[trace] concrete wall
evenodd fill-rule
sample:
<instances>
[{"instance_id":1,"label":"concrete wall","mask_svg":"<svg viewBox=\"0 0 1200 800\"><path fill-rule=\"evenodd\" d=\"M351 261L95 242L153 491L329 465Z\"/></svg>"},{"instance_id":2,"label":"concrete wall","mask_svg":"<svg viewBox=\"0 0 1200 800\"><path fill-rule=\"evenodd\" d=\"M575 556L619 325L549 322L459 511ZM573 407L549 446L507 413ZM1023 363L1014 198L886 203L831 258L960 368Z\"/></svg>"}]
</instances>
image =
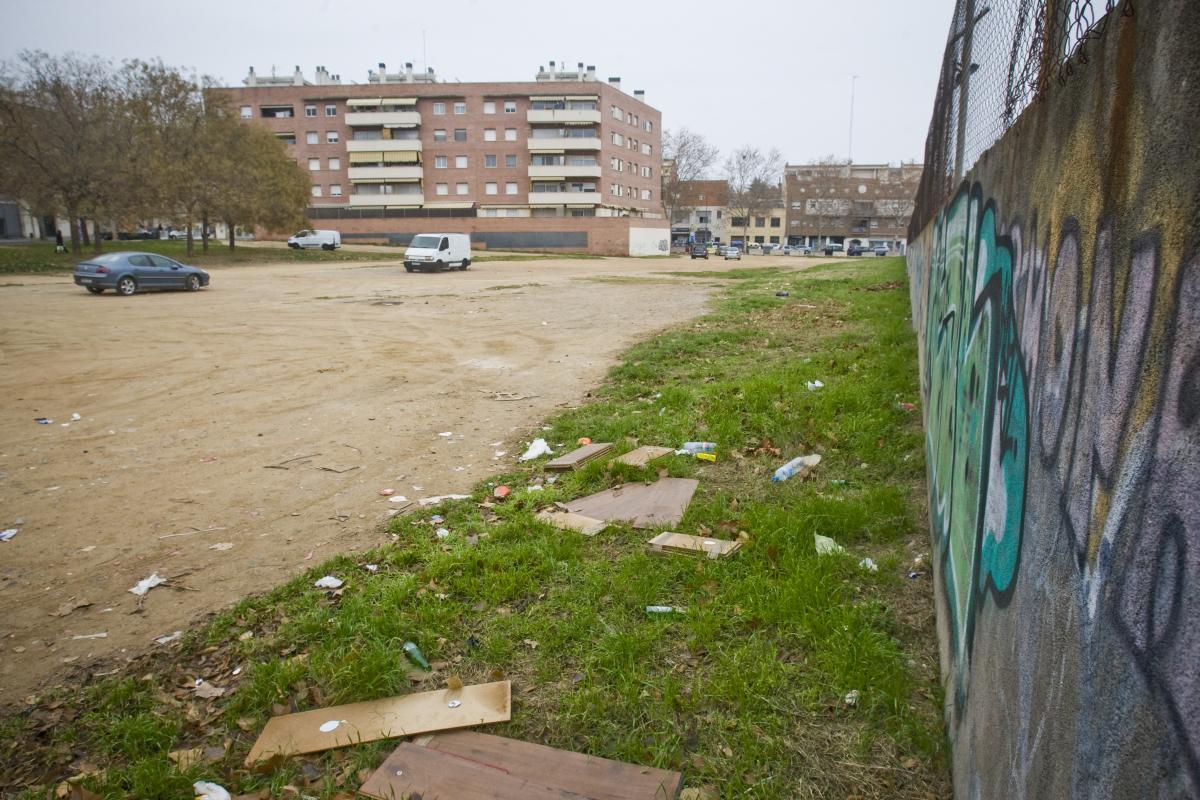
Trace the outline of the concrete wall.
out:
<instances>
[{"instance_id":1,"label":"concrete wall","mask_svg":"<svg viewBox=\"0 0 1200 800\"><path fill-rule=\"evenodd\" d=\"M664 227L635 227L630 224L629 233L628 255L633 256L667 255L669 251L669 229Z\"/></svg>"},{"instance_id":2,"label":"concrete wall","mask_svg":"<svg viewBox=\"0 0 1200 800\"><path fill-rule=\"evenodd\" d=\"M1136 16L1118 18L1065 83L1055 83L973 167L952 199L909 246L914 321L920 338L936 591L956 795L960 798L1200 798L1200 139L1195 118L1200 105L1200 5L1191 0L1136 3Z\"/></svg>"}]
</instances>

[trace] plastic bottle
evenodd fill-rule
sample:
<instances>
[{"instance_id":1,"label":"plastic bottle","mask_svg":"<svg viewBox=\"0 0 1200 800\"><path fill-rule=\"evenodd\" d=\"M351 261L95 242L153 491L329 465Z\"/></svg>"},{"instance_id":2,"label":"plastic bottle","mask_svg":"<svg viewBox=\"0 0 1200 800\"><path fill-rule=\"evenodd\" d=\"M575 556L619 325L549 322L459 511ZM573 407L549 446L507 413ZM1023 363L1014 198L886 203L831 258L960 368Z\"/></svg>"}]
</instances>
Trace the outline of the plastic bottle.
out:
<instances>
[{"instance_id":1,"label":"plastic bottle","mask_svg":"<svg viewBox=\"0 0 1200 800\"><path fill-rule=\"evenodd\" d=\"M798 457L788 462L776 470L771 480L777 482L786 480L802 470L815 466L820 460L820 455L809 455Z\"/></svg>"},{"instance_id":2,"label":"plastic bottle","mask_svg":"<svg viewBox=\"0 0 1200 800\"><path fill-rule=\"evenodd\" d=\"M708 453L715 452L717 447L716 443L710 442L685 442L681 449L683 452L694 455L700 453Z\"/></svg>"},{"instance_id":3,"label":"plastic bottle","mask_svg":"<svg viewBox=\"0 0 1200 800\"><path fill-rule=\"evenodd\" d=\"M686 609L682 607L654 605L645 606L647 614L657 614L686 613Z\"/></svg>"},{"instance_id":4,"label":"plastic bottle","mask_svg":"<svg viewBox=\"0 0 1200 800\"><path fill-rule=\"evenodd\" d=\"M403 649L412 660L425 670L429 670L430 666L418 646L413 641L406 641L403 645Z\"/></svg>"}]
</instances>

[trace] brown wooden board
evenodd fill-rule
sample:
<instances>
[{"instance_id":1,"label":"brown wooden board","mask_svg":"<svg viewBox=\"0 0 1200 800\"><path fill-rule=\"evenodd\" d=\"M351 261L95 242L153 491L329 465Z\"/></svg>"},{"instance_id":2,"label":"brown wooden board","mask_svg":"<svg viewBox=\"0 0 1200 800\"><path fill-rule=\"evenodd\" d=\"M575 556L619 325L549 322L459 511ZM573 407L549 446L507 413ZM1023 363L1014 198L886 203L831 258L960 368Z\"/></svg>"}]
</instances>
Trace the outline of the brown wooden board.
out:
<instances>
[{"instance_id":1,"label":"brown wooden board","mask_svg":"<svg viewBox=\"0 0 1200 800\"><path fill-rule=\"evenodd\" d=\"M677 772L624 763L508 738L466 731L430 736L424 746L407 742L400 745L359 789L361 794L381 800L397 800L417 794L424 798L454 798L460 800L666 800L677 797L683 777Z\"/></svg>"},{"instance_id":2,"label":"brown wooden board","mask_svg":"<svg viewBox=\"0 0 1200 800\"><path fill-rule=\"evenodd\" d=\"M673 448L647 445L643 445L614 459L614 461L632 466L641 467L646 465L650 462L674 452Z\"/></svg>"},{"instance_id":3,"label":"brown wooden board","mask_svg":"<svg viewBox=\"0 0 1200 800\"><path fill-rule=\"evenodd\" d=\"M588 462L602 456L613 449L612 443L593 443L581 447L548 462L544 465L544 469L552 471L571 471L579 468Z\"/></svg>"},{"instance_id":4,"label":"brown wooden board","mask_svg":"<svg viewBox=\"0 0 1200 800\"><path fill-rule=\"evenodd\" d=\"M274 717L270 719L246 758L247 766L272 757L316 752L357 743L504 721L511 718L511 684L506 681L467 686L459 690L443 689L319 709ZM449 707L452 701L458 702L457 707Z\"/></svg>"},{"instance_id":5,"label":"brown wooden board","mask_svg":"<svg viewBox=\"0 0 1200 800\"><path fill-rule=\"evenodd\" d=\"M592 536L601 531L608 526L606 522L570 512L544 510L537 514L538 519L542 520L562 529L573 530L587 536Z\"/></svg>"},{"instance_id":6,"label":"brown wooden board","mask_svg":"<svg viewBox=\"0 0 1200 800\"><path fill-rule=\"evenodd\" d=\"M672 552L698 554L704 554L713 559L729 557L741 546L742 542L737 540L732 541L672 532L664 532L648 540L648 544L651 550L657 552Z\"/></svg>"},{"instance_id":7,"label":"brown wooden board","mask_svg":"<svg viewBox=\"0 0 1200 800\"><path fill-rule=\"evenodd\" d=\"M607 521L631 521L635 527L642 528L664 525L674 525L680 521L698 485L698 481L694 479L662 478L650 484L628 484L566 503L568 511Z\"/></svg>"}]
</instances>

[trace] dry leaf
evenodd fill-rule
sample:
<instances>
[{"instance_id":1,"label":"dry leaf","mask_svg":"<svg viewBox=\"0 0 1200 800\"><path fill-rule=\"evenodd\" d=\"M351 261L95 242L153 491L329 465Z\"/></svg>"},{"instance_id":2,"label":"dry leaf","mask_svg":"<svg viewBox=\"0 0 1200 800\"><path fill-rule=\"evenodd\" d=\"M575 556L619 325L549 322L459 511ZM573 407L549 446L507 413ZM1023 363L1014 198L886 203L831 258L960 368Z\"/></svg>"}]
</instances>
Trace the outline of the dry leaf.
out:
<instances>
[{"instance_id":1,"label":"dry leaf","mask_svg":"<svg viewBox=\"0 0 1200 800\"><path fill-rule=\"evenodd\" d=\"M463 681L456 675L451 675L446 680L446 688L453 691L458 691L463 689Z\"/></svg>"},{"instance_id":2,"label":"dry leaf","mask_svg":"<svg viewBox=\"0 0 1200 800\"><path fill-rule=\"evenodd\" d=\"M720 748L722 754L729 758L733 758L733 752L731 748L725 745Z\"/></svg>"},{"instance_id":3,"label":"dry leaf","mask_svg":"<svg viewBox=\"0 0 1200 800\"><path fill-rule=\"evenodd\" d=\"M204 752L203 748L194 748L190 749L172 751L168 753L168 758L178 766L180 770L186 770L191 766L199 762L203 757Z\"/></svg>"},{"instance_id":4,"label":"dry leaf","mask_svg":"<svg viewBox=\"0 0 1200 800\"><path fill-rule=\"evenodd\" d=\"M196 696L203 699L209 699L218 698L224 695L226 690L223 688L215 686L203 680L199 680L194 687L194 691Z\"/></svg>"},{"instance_id":5,"label":"dry leaf","mask_svg":"<svg viewBox=\"0 0 1200 800\"><path fill-rule=\"evenodd\" d=\"M85 608L91 606L93 602L86 600L78 600L73 597L62 604L53 612L51 612L51 616L62 617L67 615L80 608Z\"/></svg>"},{"instance_id":6,"label":"dry leaf","mask_svg":"<svg viewBox=\"0 0 1200 800\"><path fill-rule=\"evenodd\" d=\"M528 639L524 639L523 643L530 647L531 649L536 650L539 644L536 640Z\"/></svg>"},{"instance_id":7,"label":"dry leaf","mask_svg":"<svg viewBox=\"0 0 1200 800\"><path fill-rule=\"evenodd\" d=\"M701 787L692 787L684 789L680 795L680 800L720 800L720 796L715 787L709 785Z\"/></svg>"},{"instance_id":8,"label":"dry leaf","mask_svg":"<svg viewBox=\"0 0 1200 800\"><path fill-rule=\"evenodd\" d=\"M255 723L254 719L247 717L243 717L236 720L236 725L242 730L248 732L255 728Z\"/></svg>"}]
</instances>

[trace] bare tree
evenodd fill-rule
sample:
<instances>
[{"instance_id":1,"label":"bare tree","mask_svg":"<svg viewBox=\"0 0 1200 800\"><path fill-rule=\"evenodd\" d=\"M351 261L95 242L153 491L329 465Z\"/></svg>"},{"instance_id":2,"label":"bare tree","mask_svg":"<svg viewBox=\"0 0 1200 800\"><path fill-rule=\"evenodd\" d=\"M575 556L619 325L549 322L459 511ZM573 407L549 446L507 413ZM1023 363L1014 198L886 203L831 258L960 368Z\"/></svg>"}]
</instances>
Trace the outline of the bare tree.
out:
<instances>
[{"instance_id":1,"label":"bare tree","mask_svg":"<svg viewBox=\"0 0 1200 800\"><path fill-rule=\"evenodd\" d=\"M732 153L725 162L724 169L728 186L727 211L731 217L742 219L742 240L745 247L750 217L764 213L780 204L783 157L777 147L765 152L751 145L745 145Z\"/></svg>"},{"instance_id":2,"label":"bare tree","mask_svg":"<svg viewBox=\"0 0 1200 800\"><path fill-rule=\"evenodd\" d=\"M851 161L831 154L809 161L807 172L815 178L829 180L843 176L848 177ZM825 228L827 219L841 218L849 214L849 201L816 198L809 201L818 218L818 239ZM828 242L828 233L824 238Z\"/></svg>"},{"instance_id":3,"label":"bare tree","mask_svg":"<svg viewBox=\"0 0 1200 800\"><path fill-rule=\"evenodd\" d=\"M685 127L674 131L668 130L663 133L663 149L664 160L670 162L670 167L663 166L661 196L669 224L675 223L684 213L690 213L692 196L688 189L691 183L705 178L717 161L719 151L701 135Z\"/></svg>"}]
</instances>

